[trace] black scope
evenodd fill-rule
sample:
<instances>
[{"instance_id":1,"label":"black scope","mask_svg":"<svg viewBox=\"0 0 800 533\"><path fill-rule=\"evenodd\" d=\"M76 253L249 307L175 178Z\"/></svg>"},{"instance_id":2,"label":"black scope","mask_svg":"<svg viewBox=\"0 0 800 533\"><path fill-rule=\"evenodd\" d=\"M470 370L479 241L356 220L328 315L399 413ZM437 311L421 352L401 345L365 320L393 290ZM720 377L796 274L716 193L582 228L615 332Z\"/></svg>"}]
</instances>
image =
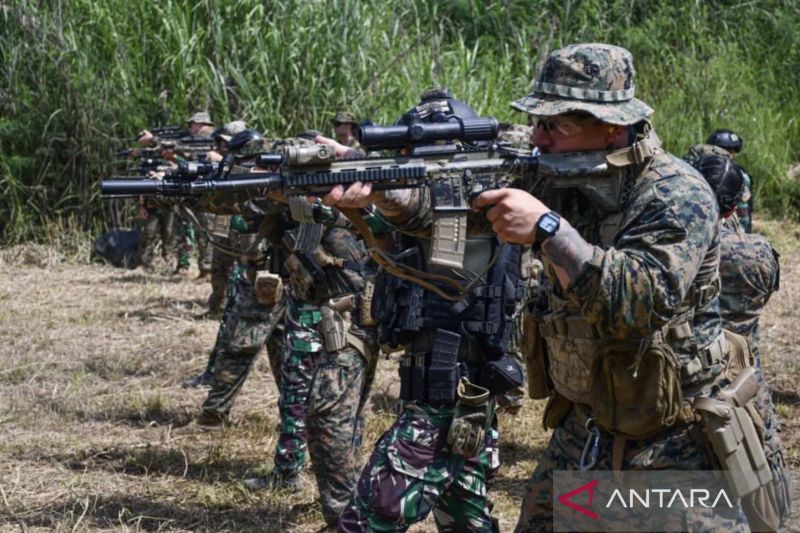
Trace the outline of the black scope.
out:
<instances>
[{"instance_id":1,"label":"black scope","mask_svg":"<svg viewBox=\"0 0 800 533\"><path fill-rule=\"evenodd\" d=\"M496 138L498 133L498 121L493 117L480 117L446 122L419 122L409 125L384 126L366 125L358 128L358 140L364 147L387 148L396 148L411 144L432 143L439 141L488 141Z\"/></svg>"},{"instance_id":2,"label":"black scope","mask_svg":"<svg viewBox=\"0 0 800 533\"><path fill-rule=\"evenodd\" d=\"M156 195L161 188L161 182L157 180L145 179L111 179L109 180L102 180L101 185L101 194L104 196L124 196L147 195Z\"/></svg>"},{"instance_id":3,"label":"black scope","mask_svg":"<svg viewBox=\"0 0 800 533\"><path fill-rule=\"evenodd\" d=\"M178 164L179 174L185 178L192 177L207 176L218 173L219 168L219 164L215 162L208 163L202 162L183 161Z\"/></svg>"},{"instance_id":4,"label":"black scope","mask_svg":"<svg viewBox=\"0 0 800 533\"><path fill-rule=\"evenodd\" d=\"M284 160L284 156L281 154L261 154L257 156L255 164L256 167L264 169L268 169L275 166L280 166Z\"/></svg>"}]
</instances>

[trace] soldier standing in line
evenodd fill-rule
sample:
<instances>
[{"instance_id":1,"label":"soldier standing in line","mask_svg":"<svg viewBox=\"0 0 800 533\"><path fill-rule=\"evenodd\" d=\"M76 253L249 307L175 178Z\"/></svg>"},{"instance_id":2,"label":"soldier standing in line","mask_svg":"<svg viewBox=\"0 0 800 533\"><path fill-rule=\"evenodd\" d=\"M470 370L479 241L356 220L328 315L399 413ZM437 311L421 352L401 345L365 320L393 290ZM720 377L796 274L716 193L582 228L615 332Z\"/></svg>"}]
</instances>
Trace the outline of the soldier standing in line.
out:
<instances>
[{"instance_id":1,"label":"soldier standing in line","mask_svg":"<svg viewBox=\"0 0 800 533\"><path fill-rule=\"evenodd\" d=\"M198 233L191 222L179 210L177 229L177 240L178 256L175 274L187 275L191 264L191 256L197 244L198 258L199 275L201 279L209 276L211 267L211 249L207 244L207 240L202 231ZM176 142L174 149L177 158L191 160L196 160L201 153L207 153L214 145L211 136L214 132L214 125L208 112L203 111L195 113L187 119L189 138L193 141L199 141L208 140L208 144L199 144L182 145ZM197 220L208 229L208 223L206 215L201 213Z\"/></svg>"},{"instance_id":2,"label":"soldier standing in line","mask_svg":"<svg viewBox=\"0 0 800 533\"><path fill-rule=\"evenodd\" d=\"M213 317L220 314L226 300L228 282L235 258L232 254L226 253L217 246L212 246L211 277L211 283L212 291L208 300L209 312ZM221 161L228 152L228 144L234 136L248 129L246 123L240 120L227 123L223 128L219 129L212 135L215 143L215 149L207 154L207 160L213 162ZM214 228L210 228L211 234L224 245L230 245L231 215L213 215Z\"/></svg>"},{"instance_id":3,"label":"soldier standing in line","mask_svg":"<svg viewBox=\"0 0 800 533\"><path fill-rule=\"evenodd\" d=\"M437 281L424 285L383 271L377 280L372 313L379 325L379 342L403 350L400 372L402 409L392 427L380 438L360 476L356 492L339 520L339 531L403 531L432 512L438 528L443 531L497 531L487 492L499 466L494 398L522 385L522 369L512 354L520 308L516 303L528 284L521 269L523 248L515 245L501 245L482 216L471 212L468 216L463 268L439 267L430 259L433 216L429 189L406 189L369 194L370 185L353 184L346 192L339 186L324 198L327 204L364 208L374 201L382 217L400 231L394 251L402 264L424 274L451 277L470 285L462 297L450 302L440 291L446 285ZM418 123L439 123L475 118L477 114L466 104L454 98L448 89L434 89L424 92L420 102L400 119L396 125L411 126ZM347 147L334 144L338 152L347 153Z\"/></svg>"},{"instance_id":4,"label":"soldier standing in line","mask_svg":"<svg viewBox=\"0 0 800 533\"><path fill-rule=\"evenodd\" d=\"M534 92L511 105L533 116L534 142L544 156L563 166L565 171L541 176L533 195L513 187L484 192L472 203L475 210L487 208L486 218L501 241L539 246L548 282L545 291L549 307L539 322L549 364L549 375L527 376L531 379L551 380L552 389L544 421L554 433L528 484L516 531L537 532L553 530L553 474L555 470L670 469L710 470L714 467L705 442L698 441L698 422L691 407L699 398L715 395L726 384L729 359L719 317L719 243L717 202L707 183L694 169L663 150L648 118L654 110L634 97L634 69L630 52L604 43L567 46L550 54L534 85ZM424 470L442 442L413 440L413 447L404 440L421 434L416 425L413 432L401 435L397 444L385 435L364 473L353 501L341 518L340 531L362 531L385 524L399 530L410 524L401 511L442 503L431 498L429 481L413 501L405 499L408 489ZM346 190L336 186L325 199L328 204L354 208L376 201L383 214L402 228L413 226L429 204L419 198L425 191L372 192L369 184L353 184ZM747 518L737 504L731 509L693 509L693 514L677 517L702 530L747 531ZM592 162L591 168L605 168L607 175L574 179ZM472 520L458 530L489 531L488 523Z\"/></svg>"},{"instance_id":5,"label":"soldier standing in line","mask_svg":"<svg viewBox=\"0 0 800 533\"><path fill-rule=\"evenodd\" d=\"M777 503L775 516L769 517L773 525L767 520L761 523L750 521L752 530L773 529L775 523L785 528L791 509L791 492L789 472L784 459L780 436L780 424L763 371L759 346L759 317L773 293L779 289L780 268L778 254L761 234L745 233L737 226L731 227L726 223L736 213L746 186L743 170L726 154L704 156L694 165L706 179L716 194L721 213L720 236L720 311L724 328L744 336L748 341L754 356L754 365L760 385L756 405L763 420L763 438L766 454L773 476L773 492Z\"/></svg>"},{"instance_id":6,"label":"soldier standing in line","mask_svg":"<svg viewBox=\"0 0 800 533\"><path fill-rule=\"evenodd\" d=\"M269 475L246 480L246 486L254 490L265 488L300 490L299 473L305 462L305 450L309 450L325 519L329 525L335 525L353 490L357 474L363 415L377 353L373 336L364 322L365 314L361 295L366 283L366 251L346 227L346 221L333 210L300 199L290 201L290 206L274 201L249 202L255 228L270 241L270 255L286 284L286 290L275 274L262 276L258 262L251 262L246 275L238 280L234 297L226 309L210 391L195 425L203 429L221 428L261 346L268 340L278 340L273 330L284 321L283 352L277 351L278 343L269 343L269 353L280 355L280 364L273 366L280 392L281 432L275 454L273 471ZM262 153L264 148L240 150L239 156ZM310 145L314 143L288 139L284 144ZM323 229L322 222L332 227Z\"/></svg>"},{"instance_id":7,"label":"soldier standing in line","mask_svg":"<svg viewBox=\"0 0 800 533\"><path fill-rule=\"evenodd\" d=\"M752 233L752 215L754 207L754 184L752 178L740 164L739 167L744 177L744 190L736 210L737 217L743 229L747 233ZM728 129L719 129L712 133L707 140L708 144L721 148L728 152L730 157L735 160L736 156L743 151L743 139L733 131Z\"/></svg>"}]
</instances>

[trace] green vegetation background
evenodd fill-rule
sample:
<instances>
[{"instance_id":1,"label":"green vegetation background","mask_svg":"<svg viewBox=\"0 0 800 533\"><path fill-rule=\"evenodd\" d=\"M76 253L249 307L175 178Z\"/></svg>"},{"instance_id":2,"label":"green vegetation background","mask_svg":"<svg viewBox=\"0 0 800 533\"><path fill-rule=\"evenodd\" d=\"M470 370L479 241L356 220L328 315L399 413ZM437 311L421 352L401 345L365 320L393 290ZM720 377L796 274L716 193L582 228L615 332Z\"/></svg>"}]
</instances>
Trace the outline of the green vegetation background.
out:
<instances>
[{"instance_id":1,"label":"green vegetation background","mask_svg":"<svg viewBox=\"0 0 800 533\"><path fill-rule=\"evenodd\" d=\"M423 88L445 84L480 112L507 121L526 121L507 104L526 92L539 63L548 51L576 41L603 41L632 49L638 73L637 95L656 109L655 124L668 149L680 155L718 126L733 128L745 138L743 162L755 179L758 206L779 215L795 214L800 206L800 190L787 175L788 168L800 158L800 3L795 1L667 0L663 1L399 0L372 1L218 0L12 0L0 4L0 238L5 243L47 236L52 227L100 230L105 207L98 197L98 179L113 172L114 154L143 126L182 122L192 110L208 108L218 123L237 118L278 137L308 128L328 130L334 109L347 107L378 122L391 121L415 102ZM166 106L157 95L169 90Z\"/></svg>"}]
</instances>

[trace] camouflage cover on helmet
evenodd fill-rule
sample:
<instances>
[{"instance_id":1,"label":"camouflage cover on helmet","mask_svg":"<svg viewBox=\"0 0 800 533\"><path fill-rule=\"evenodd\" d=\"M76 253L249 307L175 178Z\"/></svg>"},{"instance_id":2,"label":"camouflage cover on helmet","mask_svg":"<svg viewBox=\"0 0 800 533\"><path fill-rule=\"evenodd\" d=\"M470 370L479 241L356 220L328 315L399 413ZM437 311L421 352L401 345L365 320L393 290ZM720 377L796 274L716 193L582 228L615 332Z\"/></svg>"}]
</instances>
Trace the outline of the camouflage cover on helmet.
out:
<instances>
[{"instance_id":1,"label":"camouflage cover on helmet","mask_svg":"<svg viewBox=\"0 0 800 533\"><path fill-rule=\"evenodd\" d=\"M530 149L532 145L533 130L531 126L520 124L513 124L502 130L498 135L498 140L509 143L513 148L522 149Z\"/></svg>"},{"instance_id":2,"label":"camouflage cover on helmet","mask_svg":"<svg viewBox=\"0 0 800 533\"><path fill-rule=\"evenodd\" d=\"M571 45L553 52L547 59L543 68L534 84L534 92L511 103L512 108L538 116L551 116L576 112L586 112L607 124L632 125L650 116L654 111L648 105L634 97L634 71L632 54L624 48L606 44L590 43Z\"/></svg>"},{"instance_id":3,"label":"camouflage cover on helmet","mask_svg":"<svg viewBox=\"0 0 800 533\"><path fill-rule=\"evenodd\" d=\"M247 129L246 123L241 120L237 120L225 124L225 125L218 137L226 142L230 141L233 136Z\"/></svg>"},{"instance_id":4,"label":"camouflage cover on helmet","mask_svg":"<svg viewBox=\"0 0 800 533\"><path fill-rule=\"evenodd\" d=\"M683 158L686 161L693 166L696 166L700 159L706 156L720 156L730 158L731 154L726 150L720 147L709 144L697 144L690 147L687 153Z\"/></svg>"},{"instance_id":5,"label":"camouflage cover on helmet","mask_svg":"<svg viewBox=\"0 0 800 533\"><path fill-rule=\"evenodd\" d=\"M190 124L193 123L213 125L209 112L202 111L204 112L199 112L195 113L188 118L186 122Z\"/></svg>"},{"instance_id":6,"label":"camouflage cover on helmet","mask_svg":"<svg viewBox=\"0 0 800 533\"><path fill-rule=\"evenodd\" d=\"M247 158L266 153L272 153L275 151L274 146L276 142L265 138L261 138L249 143L244 146L235 152L232 152L235 158L240 159Z\"/></svg>"},{"instance_id":7,"label":"camouflage cover on helmet","mask_svg":"<svg viewBox=\"0 0 800 533\"><path fill-rule=\"evenodd\" d=\"M358 124L355 114L349 111L338 111L335 115L333 121L334 124Z\"/></svg>"}]
</instances>

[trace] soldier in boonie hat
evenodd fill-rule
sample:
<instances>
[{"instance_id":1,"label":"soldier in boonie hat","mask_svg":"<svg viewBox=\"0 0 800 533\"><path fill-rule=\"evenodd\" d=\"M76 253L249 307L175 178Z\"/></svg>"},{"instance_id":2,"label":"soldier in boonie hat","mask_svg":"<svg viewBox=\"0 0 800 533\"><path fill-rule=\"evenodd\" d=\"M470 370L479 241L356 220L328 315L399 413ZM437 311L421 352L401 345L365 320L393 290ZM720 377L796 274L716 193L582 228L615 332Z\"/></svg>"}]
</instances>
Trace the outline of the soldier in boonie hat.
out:
<instances>
[{"instance_id":1,"label":"soldier in boonie hat","mask_svg":"<svg viewBox=\"0 0 800 533\"><path fill-rule=\"evenodd\" d=\"M349 111L338 111L335 115L333 121L334 125L345 124L349 124L358 125L355 114Z\"/></svg>"},{"instance_id":2,"label":"soldier in boonie hat","mask_svg":"<svg viewBox=\"0 0 800 533\"><path fill-rule=\"evenodd\" d=\"M192 115L185 121L189 124L196 123L196 124L213 125L209 112L202 111L204 112L197 112Z\"/></svg>"},{"instance_id":3,"label":"soldier in boonie hat","mask_svg":"<svg viewBox=\"0 0 800 533\"><path fill-rule=\"evenodd\" d=\"M357 139L356 130L358 123L355 114L349 111L338 111L335 115L333 120L334 130L334 135L337 141L346 146L356 149L360 146Z\"/></svg>"},{"instance_id":4,"label":"soldier in boonie hat","mask_svg":"<svg viewBox=\"0 0 800 533\"><path fill-rule=\"evenodd\" d=\"M549 56L538 78L534 83L532 93L512 103L512 108L538 116L552 116L573 113L588 113L603 122L618 125L633 125L650 116L654 111L648 105L634 97L634 67L631 53L623 48L606 44L593 43L567 46Z\"/></svg>"}]
</instances>

